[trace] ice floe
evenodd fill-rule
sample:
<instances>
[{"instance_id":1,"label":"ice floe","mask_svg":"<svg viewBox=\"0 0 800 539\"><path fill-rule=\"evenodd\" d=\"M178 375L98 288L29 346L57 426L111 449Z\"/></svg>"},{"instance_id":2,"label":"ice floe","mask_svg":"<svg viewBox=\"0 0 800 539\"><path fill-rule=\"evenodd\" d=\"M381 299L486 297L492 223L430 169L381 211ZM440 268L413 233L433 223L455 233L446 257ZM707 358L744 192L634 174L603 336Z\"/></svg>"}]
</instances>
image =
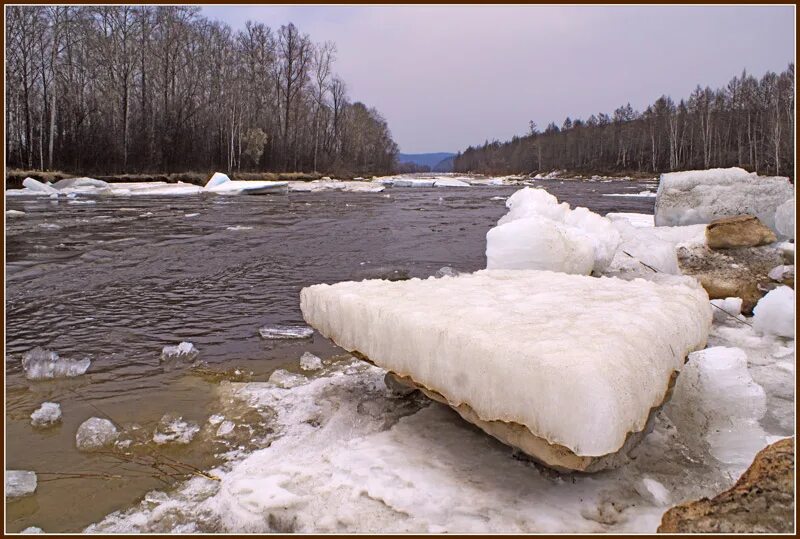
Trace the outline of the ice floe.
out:
<instances>
[{"instance_id":1,"label":"ice floe","mask_svg":"<svg viewBox=\"0 0 800 539\"><path fill-rule=\"evenodd\" d=\"M179 360L187 362L190 362L197 358L199 354L199 350L190 342L183 341L177 345L170 345L163 347L161 355L161 361L164 362Z\"/></svg>"},{"instance_id":2,"label":"ice floe","mask_svg":"<svg viewBox=\"0 0 800 539\"><path fill-rule=\"evenodd\" d=\"M655 206L655 222L657 226L708 223L717 218L746 214L753 214L772 229L776 230L776 209L794 196L794 188L786 177L764 177L735 167L724 169L696 170L663 174L660 179Z\"/></svg>"},{"instance_id":3,"label":"ice floe","mask_svg":"<svg viewBox=\"0 0 800 539\"><path fill-rule=\"evenodd\" d=\"M300 359L300 365L301 369L306 370L317 370L322 368L323 364L322 359L315 355L309 352L304 352Z\"/></svg>"},{"instance_id":4,"label":"ice floe","mask_svg":"<svg viewBox=\"0 0 800 539\"><path fill-rule=\"evenodd\" d=\"M119 433L116 427L110 420L96 417L92 417L84 422L80 425L76 434L76 447L81 451L94 451L109 446L114 443L118 437Z\"/></svg>"},{"instance_id":5,"label":"ice floe","mask_svg":"<svg viewBox=\"0 0 800 539\"><path fill-rule=\"evenodd\" d=\"M41 428L51 426L57 423L61 422L62 416L60 405L58 403L50 402L44 402L40 407L31 414L31 424L35 427Z\"/></svg>"},{"instance_id":6,"label":"ice floe","mask_svg":"<svg viewBox=\"0 0 800 539\"><path fill-rule=\"evenodd\" d=\"M288 182L274 181L237 181L231 180L226 174L215 172L206 184L203 190L205 192L228 195L277 193L286 192L288 187Z\"/></svg>"},{"instance_id":7,"label":"ice floe","mask_svg":"<svg viewBox=\"0 0 800 539\"><path fill-rule=\"evenodd\" d=\"M313 335L314 331L313 329L306 326L285 326L278 325L274 326L266 326L259 329L260 336L265 339L304 339L309 338Z\"/></svg>"},{"instance_id":8,"label":"ice floe","mask_svg":"<svg viewBox=\"0 0 800 539\"><path fill-rule=\"evenodd\" d=\"M59 378L67 378L79 376L85 374L91 363L90 359L74 360L62 359L56 352L37 347L25 353L22 358L22 366L25 372L26 379L35 380L45 380Z\"/></svg>"},{"instance_id":9,"label":"ice floe","mask_svg":"<svg viewBox=\"0 0 800 539\"><path fill-rule=\"evenodd\" d=\"M582 207L571 209L567 203L559 203L555 197L544 190L526 187L514 193L505 203L509 210L487 234L487 269L535 269L584 274L604 271L612 261L620 240L620 235L609 220Z\"/></svg>"},{"instance_id":10,"label":"ice floe","mask_svg":"<svg viewBox=\"0 0 800 539\"><path fill-rule=\"evenodd\" d=\"M665 283L587 277L553 272L486 270L450 279L347 282L303 288L300 305L306 321L345 350L359 352L381 366L443 395L453 405L467 404L482 421L512 421L527 428L533 435L569 449L579 456L603 456L620 450L629 433L643 430L650 410L663 402L672 372L679 371L688 352L704 347L712 316L706 292L690 279L678 279Z\"/></svg>"},{"instance_id":11,"label":"ice floe","mask_svg":"<svg viewBox=\"0 0 800 539\"><path fill-rule=\"evenodd\" d=\"M5 477L5 496L9 499L25 497L34 494L37 487L37 477L35 472L22 470L6 470Z\"/></svg>"},{"instance_id":12,"label":"ice floe","mask_svg":"<svg viewBox=\"0 0 800 539\"><path fill-rule=\"evenodd\" d=\"M200 431L200 427L197 423L185 420L181 417L177 417L167 414L162 417L153 436L153 440L157 445L172 444L184 445L190 443L196 434Z\"/></svg>"}]
</instances>

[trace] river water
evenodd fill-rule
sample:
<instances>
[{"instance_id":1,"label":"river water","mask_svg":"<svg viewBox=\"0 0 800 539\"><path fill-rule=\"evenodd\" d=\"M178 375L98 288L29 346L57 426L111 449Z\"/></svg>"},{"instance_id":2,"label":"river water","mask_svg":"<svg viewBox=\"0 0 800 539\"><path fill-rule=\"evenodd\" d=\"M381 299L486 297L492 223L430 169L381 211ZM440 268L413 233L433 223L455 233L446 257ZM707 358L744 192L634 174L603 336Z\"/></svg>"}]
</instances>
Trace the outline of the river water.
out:
<instances>
[{"instance_id":1,"label":"river water","mask_svg":"<svg viewBox=\"0 0 800 539\"><path fill-rule=\"evenodd\" d=\"M159 360L162 347L185 341L195 343L208 370L242 372L249 380L265 380L275 368L295 365L306 350L326 359L342 351L318 335L303 341L265 341L257 332L264 325L303 324L299 303L299 289L310 284L403 274L426 278L445 265L468 272L485 267L485 234L506 211L503 200L520 187L431 188L391 188L380 194L331 192L264 196L121 197L65 199L7 197L6 208L27 213L6 220L6 469L35 470L40 477L36 495L6 504L6 526L10 533L35 525L49 532L73 532L139 500L149 490L164 487L163 479L104 455L81 453L74 447L77 427L90 416L107 416L120 425L137 425L149 433L165 413L204 424L218 405L215 390L219 380L186 368L164 368ZM653 198L602 196L611 193L639 193L653 183L543 180L535 182L571 205L585 206L598 213L617 212L653 213ZM68 380L32 381L25 378L21 365L22 354L38 345L54 351L64 359L92 359L88 374ZM219 448L196 442L164 452L202 469L218 461ZM60 402L64 421L53 429L37 430L30 425L30 414L44 401Z\"/></svg>"}]
</instances>

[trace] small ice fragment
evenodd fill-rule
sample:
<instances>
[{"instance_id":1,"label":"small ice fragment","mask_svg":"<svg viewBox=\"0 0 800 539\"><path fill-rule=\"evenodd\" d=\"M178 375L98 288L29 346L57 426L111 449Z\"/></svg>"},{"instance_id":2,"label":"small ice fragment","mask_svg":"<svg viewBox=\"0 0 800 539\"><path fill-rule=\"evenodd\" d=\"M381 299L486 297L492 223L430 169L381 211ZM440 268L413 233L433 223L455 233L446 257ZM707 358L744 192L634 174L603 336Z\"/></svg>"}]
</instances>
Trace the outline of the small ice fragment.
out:
<instances>
[{"instance_id":1,"label":"small ice fragment","mask_svg":"<svg viewBox=\"0 0 800 539\"><path fill-rule=\"evenodd\" d=\"M168 443L187 444L191 441L200 429L199 425L190 421L184 421L182 417L175 417L168 414L163 416L153 436L153 441L160 445Z\"/></svg>"},{"instance_id":2,"label":"small ice fragment","mask_svg":"<svg viewBox=\"0 0 800 539\"><path fill-rule=\"evenodd\" d=\"M113 443L117 438L119 433L113 423L107 419L92 417L81 424L78 429L76 436L76 445L79 451L90 451L100 449Z\"/></svg>"},{"instance_id":3,"label":"small ice fragment","mask_svg":"<svg viewBox=\"0 0 800 539\"><path fill-rule=\"evenodd\" d=\"M153 215L155 215L151 212L146 212L142 214L141 213L140 217L149 217Z\"/></svg>"},{"instance_id":4,"label":"small ice fragment","mask_svg":"<svg viewBox=\"0 0 800 539\"><path fill-rule=\"evenodd\" d=\"M26 212L17 210L7 210L5 214L9 217L17 217L26 215Z\"/></svg>"},{"instance_id":5,"label":"small ice fragment","mask_svg":"<svg viewBox=\"0 0 800 539\"><path fill-rule=\"evenodd\" d=\"M313 334L314 330L312 328L305 326L266 326L259 329L259 333L263 339L301 339L310 338Z\"/></svg>"},{"instance_id":6,"label":"small ice fragment","mask_svg":"<svg viewBox=\"0 0 800 539\"><path fill-rule=\"evenodd\" d=\"M23 354L22 362L22 366L25 372L26 378L33 380L41 380L68 377L75 377L84 374L88 369L91 363L90 359L76 360L71 360L61 359L56 352L47 350L40 347L37 347Z\"/></svg>"},{"instance_id":7,"label":"small ice fragment","mask_svg":"<svg viewBox=\"0 0 800 539\"><path fill-rule=\"evenodd\" d=\"M309 352L304 352L300 359L300 365L303 370L317 370L322 368L323 364L321 358Z\"/></svg>"},{"instance_id":8,"label":"small ice fragment","mask_svg":"<svg viewBox=\"0 0 800 539\"><path fill-rule=\"evenodd\" d=\"M208 420L209 424L214 425L216 425L220 423L225 419L223 415L217 414L213 414L215 415L210 416Z\"/></svg>"},{"instance_id":9,"label":"small ice fragment","mask_svg":"<svg viewBox=\"0 0 800 539\"><path fill-rule=\"evenodd\" d=\"M769 292L759 300L753 311L753 329L763 334L773 334L784 337L793 337L794 333L795 311L795 291L787 286L781 286Z\"/></svg>"},{"instance_id":10,"label":"small ice fragment","mask_svg":"<svg viewBox=\"0 0 800 539\"><path fill-rule=\"evenodd\" d=\"M200 215L199 213L187 213L189 214L185 214L185 217L189 218L194 217Z\"/></svg>"},{"instance_id":11,"label":"small ice fragment","mask_svg":"<svg viewBox=\"0 0 800 539\"><path fill-rule=\"evenodd\" d=\"M162 351L161 358L162 362L177 360L188 361L186 362L193 361L199 354L198 349L190 342L184 341L174 346L165 346Z\"/></svg>"},{"instance_id":12,"label":"small ice fragment","mask_svg":"<svg viewBox=\"0 0 800 539\"><path fill-rule=\"evenodd\" d=\"M49 427L61 421L62 415L59 403L48 402L44 402L40 407L31 414L31 424L35 427Z\"/></svg>"},{"instance_id":13,"label":"small ice fragment","mask_svg":"<svg viewBox=\"0 0 800 539\"><path fill-rule=\"evenodd\" d=\"M436 273L436 277L454 277L458 276L460 272L448 266L441 267Z\"/></svg>"},{"instance_id":14,"label":"small ice fragment","mask_svg":"<svg viewBox=\"0 0 800 539\"><path fill-rule=\"evenodd\" d=\"M254 227L237 225L235 226L230 226L225 229L227 230L232 231L249 230L250 230Z\"/></svg>"},{"instance_id":15,"label":"small ice fragment","mask_svg":"<svg viewBox=\"0 0 800 539\"><path fill-rule=\"evenodd\" d=\"M231 433L235 427L235 425L231 420L226 420L221 424L217 430L216 435L219 437L223 437Z\"/></svg>"},{"instance_id":16,"label":"small ice fragment","mask_svg":"<svg viewBox=\"0 0 800 539\"><path fill-rule=\"evenodd\" d=\"M502 201L507 199L507 197L497 196L493 196L495 197L491 197L490 200L495 201Z\"/></svg>"},{"instance_id":17,"label":"small ice fragment","mask_svg":"<svg viewBox=\"0 0 800 539\"><path fill-rule=\"evenodd\" d=\"M38 527L32 526L27 528L26 528L19 533L24 534L38 534L45 533L43 529L42 529Z\"/></svg>"},{"instance_id":18,"label":"small ice fragment","mask_svg":"<svg viewBox=\"0 0 800 539\"><path fill-rule=\"evenodd\" d=\"M657 505L664 506L670 505L670 496L669 491L665 488L663 484L651 478L645 477L642 481L647 491Z\"/></svg>"},{"instance_id":19,"label":"small ice fragment","mask_svg":"<svg viewBox=\"0 0 800 539\"><path fill-rule=\"evenodd\" d=\"M737 297L728 297L724 299L715 299L710 302L715 306L713 314L714 321L719 322L724 322L732 317L735 318L741 313L742 299Z\"/></svg>"},{"instance_id":20,"label":"small ice fragment","mask_svg":"<svg viewBox=\"0 0 800 539\"><path fill-rule=\"evenodd\" d=\"M292 373L282 369L278 369L271 374L268 380L268 382L284 389L288 389L300 385L307 380L304 376Z\"/></svg>"},{"instance_id":21,"label":"small ice fragment","mask_svg":"<svg viewBox=\"0 0 800 539\"><path fill-rule=\"evenodd\" d=\"M15 470L6 470L5 492L7 499L29 496L33 494L37 487L37 478L35 472L31 471Z\"/></svg>"}]
</instances>

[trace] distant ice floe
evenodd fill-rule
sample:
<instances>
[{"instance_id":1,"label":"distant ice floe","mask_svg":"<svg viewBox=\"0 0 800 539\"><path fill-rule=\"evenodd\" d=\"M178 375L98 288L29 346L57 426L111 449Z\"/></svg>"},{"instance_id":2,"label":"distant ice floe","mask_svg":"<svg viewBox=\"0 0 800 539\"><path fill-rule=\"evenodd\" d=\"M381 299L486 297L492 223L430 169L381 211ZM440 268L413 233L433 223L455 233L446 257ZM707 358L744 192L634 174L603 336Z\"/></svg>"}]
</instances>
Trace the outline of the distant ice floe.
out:
<instances>
[{"instance_id":1,"label":"distant ice floe","mask_svg":"<svg viewBox=\"0 0 800 539\"><path fill-rule=\"evenodd\" d=\"M265 339L304 339L309 338L313 335L314 331L313 329L307 326L266 326L259 329L260 336Z\"/></svg>"},{"instance_id":2,"label":"distant ice floe","mask_svg":"<svg viewBox=\"0 0 800 539\"><path fill-rule=\"evenodd\" d=\"M656 197L656 192L652 191L642 191L638 193L614 193L604 194L601 196L616 197Z\"/></svg>"},{"instance_id":3,"label":"distant ice floe","mask_svg":"<svg viewBox=\"0 0 800 539\"><path fill-rule=\"evenodd\" d=\"M33 380L45 380L59 378L68 378L83 375L88 369L91 363L90 359L74 360L61 359L56 352L37 347L25 353L22 359L22 365L26 378Z\"/></svg>"}]
</instances>

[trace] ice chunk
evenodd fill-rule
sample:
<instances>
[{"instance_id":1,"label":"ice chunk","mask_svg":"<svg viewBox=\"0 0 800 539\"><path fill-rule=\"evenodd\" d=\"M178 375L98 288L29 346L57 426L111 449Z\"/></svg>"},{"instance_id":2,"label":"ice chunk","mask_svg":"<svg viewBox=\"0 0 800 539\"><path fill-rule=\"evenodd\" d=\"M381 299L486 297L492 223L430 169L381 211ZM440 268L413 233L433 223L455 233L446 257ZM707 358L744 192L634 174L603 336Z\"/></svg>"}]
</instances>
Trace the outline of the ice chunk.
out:
<instances>
[{"instance_id":1,"label":"ice chunk","mask_svg":"<svg viewBox=\"0 0 800 539\"><path fill-rule=\"evenodd\" d=\"M26 534L36 534L45 533L44 530L38 527L31 526L31 527L26 528L19 533Z\"/></svg>"},{"instance_id":2,"label":"ice chunk","mask_svg":"<svg viewBox=\"0 0 800 539\"><path fill-rule=\"evenodd\" d=\"M216 432L216 436L220 437L224 437L231 433L235 429L235 425L231 420L226 420L221 423Z\"/></svg>"},{"instance_id":3,"label":"ice chunk","mask_svg":"<svg viewBox=\"0 0 800 539\"><path fill-rule=\"evenodd\" d=\"M729 466L734 477L743 471L751 462L755 454L766 445L766 434L758 423L766 412L766 397L764 389L753 380L748 370L747 354L739 348L717 346L692 353L681 375L680 385L676 387L673 399L684 409L684 413L692 414L695 422L686 428L698 429L704 435L713 457ZM686 432L684 436L693 436L693 432Z\"/></svg>"},{"instance_id":4,"label":"ice chunk","mask_svg":"<svg viewBox=\"0 0 800 539\"><path fill-rule=\"evenodd\" d=\"M84 422L80 425L76 434L76 445L79 451L93 451L110 445L117 439L119 434L116 427L110 420L96 417L92 417Z\"/></svg>"},{"instance_id":5,"label":"ice chunk","mask_svg":"<svg viewBox=\"0 0 800 539\"><path fill-rule=\"evenodd\" d=\"M587 275L592 272L595 262L593 245L589 238L570 227L549 219L534 216L515 220L501 224L489 230L487 234L487 269L535 269Z\"/></svg>"},{"instance_id":6,"label":"ice chunk","mask_svg":"<svg viewBox=\"0 0 800 539\"><path fill-rule=\"evenodd\" d=\"M743 302L742 298L736 297L728 297L724 299L715 299L710 301L715 307L713 315L716 322L725 322L733 318L739 318L740 316Z\"/></svg>"},{"instance_id":7,"label":"ice chunk","mask_svg":"<svg viewBox=\"0 0 800 539\"><path fill-rule=\"evenodd\" d=\"M542 189L524 188L511 196L506 202L509 212L498 221L498 226L487 233L487 259L493 259L487 265L487 269L540 269L587 274L593 271L600 272L606 269L613 259L620 240L620 235L609 220L581 207L571 210L567 203L558 203L556 198ZM526 220L527 225L517 224L513 226L507 226L519 220ZM590 248L588 257L585 248L588 244Z\"/></svg>"},{"instance_id":8,"label":"ice chunk","mask_svg":"<svg viewBox=\"0 0 800 539\"><path fill-rule=\"evenodd\" d=\"M37 487L37 477L34 471L12 470L6 470L5 487L6 498L10 499L28 496L32 495L35 491Z\"/></svg>"},{"instance_id":9,"label":"ice chunk","mask_svg":"<svg viewBox=\"0 0 800 539\"><path fill-rule=\"evenodd\" d=\"M441 177L436 179L434 183L434 187L470 187L470 184L455 178Z\"/></svg>"},{"instance_id":10,"label":"ice chunk","mask_svg":"<svg viewBox=\"0 0 800 539\"><path fill-rule=\"evenodd\" d=\"M393 180L392 185L395 187L408 187L431 188L435 186L436 180L432 179L410 178L400 177Z\"/></svg>"},{"instance_id":11,"label":"ice chunk","mask_svg":"<svg viewBox=\"0 0 800 539\"><path fill-rule=\"evenodd\" d=\"M23 180L22 185L29 190L34 193L47 195L58 194L58 191L52 186L41 182L32 178L28 177Z\"/></svg>"},{"instance_id":12,"label":"ice chunk","mask_svg":"<svg viewBox=\"0 0 800 539\"><path fill-rule=\"evenodd\" d=\"M199 431L200 427L196 422L186 421L181 417L177 417L167 414L162 417L156 430L153 436L153 441L157 444L161 445L171 443L184 445L189 443Z\"/></svg>"},{"instance_id":13,"label":"ice chunk","mask_svg":"<svg viewBox=\"0 0 800 539\"><path fill-rule=\"evenodd\" d=\"M323 364L321 358L309 352L304 352L300 359L300 365L303 370L317 370L322 368Z\"/></svg>"},{"instance_id":14,"label":"ice chunk","mask_svg":"<svg viewBox=\"0 0 800 539\"><path fill-rule=\"evenodd\" d=\"M210 193L236 195L239 194L259 194L279 192L286 193L288 186L288 182L268 181L232 181L227 175L218 172L213 174L202 190Z\"/></svg>"},{"instance_id":15,"label":"ice chunk","mask_svg":"<svg viewBox=\"0 0 800 539\"><path fill-rule=\"evenodd\" d=\"M205 185L204 188L208 189L219 186L231 181L227 175L223 173L215 172Z\"/></svg>"},{"instance_id":16,"label":"ice chunk","mask_svg":"<svg viewBox=\"0 0 800 539\"><path fill-rule=\"evenodd\" d=\"M448 266L444 266L438 270L437 269L436 276L439 277L454 277L460 274L460 272Z\"/></svg>"},{"instance_id":17,"label":"ice chunk","mask_svg":"<svg viewBox=\"0 0 800 539\"><path fill-rule=\"evenodd\" d=\"M42 380L58 378L66 378L79 376L84 374L88 369L91 363L90 359L76 360L61 359L56 352L37 347L25 353L22 359L22 366L25 372L26 378L33 380Z\"/></svg>"},{"instance_id":18,"label":"ice chunk","mask_svg":"<svg viewBox=\"0 0 800 539\"><path fill-rule=\"evenodd\" d=\"M670 505L670 494L663 484L656 480L649 477L646 477L641 480L646 491L650 496L654 503L661 506L666 506Z\"/></svg>"},{"instance_id":19,"label":"ice chunk","mask_svg":"<svg viewBox=\"0 0 800 539\"><path fill-rule=\"evenodd\" d=\"M225 229L231 231L237 231L250 230L254 227L248 226L236 225L234 226L230 226Z\"/></svg>"},{"instance_id":20,"label":"ice chunk","mask_svg":"<svg viewBox=\"0 0 800 539\"><path fill-rule=\"evenodd\" d=\"M795 234L794 230L795 224L795 199L793 197L777 207L775 214L775 228L782 238L794 238Z\"/></svg>"},{"instance_id":21,"label":"ice chunk","mask_svg":"<svg viewBox=\"0 0 800 539\"><path fill-rule=\"evenodd\" d=\"M486 270L450 279L346 282L311 286L301 290L301 309L307 322L348 351L357 351L382 367L438 392L454 405L467 404L482 421L516 422L551 444L561 444L580 456L601 456L620 450L629 432L642 431L651 409L662 403L672 373L680 369L688 352L704 347L713 315L705 291L689 279L662 284L641 280L627 281L540 271L508 271Z\"/></svg>"},{"instance_id":22,"label":"ice chunk","mask_svg":"<svg viewBox=\"0 0 800 539\"><path fill-rule=\"evenodd\" d=\"M313 335L314 331L313 329L306 326L266 326L259 329L260 336L265 339L304 339L309 338Z\"/></svg>"},{"instance_id":23,"label":"ice chunk","mask_svg":"<svg viewBox=\"0 0 800 539\"><path fill-rule=\"evenodd\" d=\"M608 271L612 274L631 274L635 276L649 276L653 271L676 275L680 273L678 265L677 248L680 244L692 245L705 242L705 225L698 225L667 227L634 226L626 219L614 219L611 224L620 234L621 240L616 253Z\"/></svg>"},{"instance_id":24,"label":"ice chunk","mask_svg":"<svg viewBox=\"0 0 800 539\"><path fill-rule=\"evenodd\" d=\"M171 346L166 346L162 349L161 362L165 362L169 361L178 360L190 362L197 358L199 354L199 350L190 342L183 341L177 345Z\"/></svg>"},{"instance_id":25,"label":"ice chunk","mask_svg":"<svg viewBox=\"0 0 800 539\"><path fill-rule=\"evenodd\" d=\"M753 326L754 330L766 334L772 334L784 337L793 337L795 322L795 291L787 286L781 286L769 292L762 298L758 302L754 309Z\"/></svg>"},{"instance_id":26,"label":"ice chunk","mask_svg":"<svg viewBox=\"0 0 800 539\"><path fill-rule=\"evenodd\" d=\"M271 374L268 380L271 383L283 389L289 389L305 383L308 379L306 377L299 374L292 373L283 369L278 369Z\"/></svg>"},{"instance_id":27,"label":"ice chunk","mask_svg":"<svg viewBox=\"0 0 800 539\"><path fill-rule=\"evenodd\" d=\"M26 215L26 212L12 209L13 210L7 210L6 212L6 216L11 217L20 217Z\"/></svg>"},{"instance_id":28,"label":"ice chunk","mask_svg":"<svg viewBox=\"0 0 800 539\"><path fill-rule=\"evenodd\" d=\"M698 170L663 174L660 179L655 206L655 222L656 226L708 223L717 218L748 214L754 215L772 229L776 229L776 209L793 197L793 188L787 177L762 177L739 168L722 169Z\"/></svg>"},{"instance_id":29,"label":"ice chunk","mask_svg":"<svg viewBox=\"0 0 800 539\"><path fill-rule=\"evenodd\" d=\"M44 402L40 407L31 414L31 424L35 427L49 427L61 421L62 415L59 403L48 402Z\"/></svg>"}]
</instances>

